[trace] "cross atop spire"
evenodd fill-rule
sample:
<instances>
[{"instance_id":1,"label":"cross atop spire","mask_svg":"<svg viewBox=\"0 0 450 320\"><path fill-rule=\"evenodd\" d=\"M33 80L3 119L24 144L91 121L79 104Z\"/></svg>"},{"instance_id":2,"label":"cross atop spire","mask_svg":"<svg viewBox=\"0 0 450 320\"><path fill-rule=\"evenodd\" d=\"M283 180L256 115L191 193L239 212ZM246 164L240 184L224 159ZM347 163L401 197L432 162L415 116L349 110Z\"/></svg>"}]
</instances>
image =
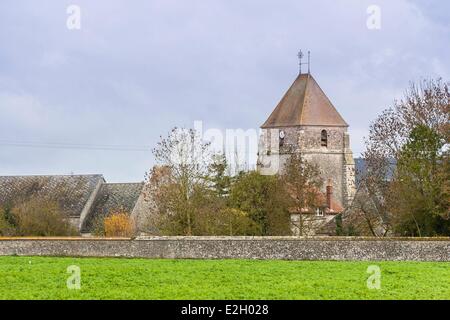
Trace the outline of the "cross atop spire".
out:
<instances>
[{"instance_id":1,"label":"cross atop spire","mask_svg":"<svg viewBox=\"0 0 450 320\"><path fill-rule=\"evenodd\" d=\"M304 57L302 50L301 49L298 53L297 57L299 58L299 74L302 74L301 69L302 65L307 64L308 66L308 74L310 74L310 51L308 51L308 61L306 63L302 62L302 58Z\"/></svg>"}]
</instances>

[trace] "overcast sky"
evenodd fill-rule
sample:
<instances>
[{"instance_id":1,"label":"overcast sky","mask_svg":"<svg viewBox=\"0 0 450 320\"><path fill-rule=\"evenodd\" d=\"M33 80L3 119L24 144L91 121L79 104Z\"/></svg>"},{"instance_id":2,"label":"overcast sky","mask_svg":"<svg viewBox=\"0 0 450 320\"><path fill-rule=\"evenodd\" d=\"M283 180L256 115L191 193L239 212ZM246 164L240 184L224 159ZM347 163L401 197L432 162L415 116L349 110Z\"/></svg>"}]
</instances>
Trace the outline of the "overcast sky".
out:
<instances>
[{"instance_id":1,"label":"overcast sky","mask_svg":"<svg viewBox=\"0 0 450 320\"><path fill-rule=\"evenodd\" d=\"M296 52L311 50L312 58L311 70L314 77L350 126L352 148L356 157L364 149L363 136L367 134L369 123L396 98L401 97L409 82L431 77L449 80L450 68L450 3L446 1L370 1L354 0L304 1L222 0L184 1L46 0L2 0L0 4L0 175L37 174L103 173L109 182L141 181L153 162L150 148L174 126L192 127L195 120L202 120L205 128L234 129L256 129L263 123L298 73ZM81 8L81 29L68 30L66 8L73 3ZM381 9L381 29L369 29L367 8L374 3ZM100 150L102 146L122 146L112 150Z\"/></svg>"}]
</instances>

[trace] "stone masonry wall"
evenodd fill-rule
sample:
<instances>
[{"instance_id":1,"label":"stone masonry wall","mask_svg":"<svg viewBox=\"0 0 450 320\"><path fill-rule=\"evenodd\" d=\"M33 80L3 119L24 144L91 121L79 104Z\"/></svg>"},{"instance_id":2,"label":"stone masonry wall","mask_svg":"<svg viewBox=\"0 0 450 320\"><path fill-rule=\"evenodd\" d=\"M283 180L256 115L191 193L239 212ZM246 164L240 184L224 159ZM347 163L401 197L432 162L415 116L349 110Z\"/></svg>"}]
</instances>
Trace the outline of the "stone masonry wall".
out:
<instances>
[{"instance_id":1,"label":"stone masonry wall","mask_svg":"<svg viewBox=\"0 0 450 320\"><path fill-rule=\"evenodd\" d=\"M72 256L95 257L130 257L153 258L202 259L275 259L298 260L355 260L376 261L380 260L439 261L450 261L450 238L433 239L433 238L414 240L410 238L377 239L365 238L325 238L267 237L143 237L135 240L127 239L93 239L85 238L63 239L10 239L0 238L0 255L41 256Z\"/></svg>"},{"instance_id":2,"label":"stone masonry wall","mask_svg":"<svg viewBox=\"0 0 450 320\"><path fill-rule=\"evenodd\" d=\"M286 161L293 152L301 152L305 160L318 165L321 172L321 176L324 180L323 193L330 179L333 187L333 196L339 203L345 207L350 203L354 193L354 187L355 183L353 154L350 149L350 142L346 127L308 126L297 126L295 127L282 127L275 129L264 129L259 146L259 164L258 169L263 174L272 174L280 172L272 170L274 165L282 170ZM321 136L322 130L326 130L327 134L327 146L321 146ZM284 131L285 137L282 145L280 145L279 134L280 129ZM271 164L271 169L267 169L262 164Z\"/></svg>"}]
</instances>

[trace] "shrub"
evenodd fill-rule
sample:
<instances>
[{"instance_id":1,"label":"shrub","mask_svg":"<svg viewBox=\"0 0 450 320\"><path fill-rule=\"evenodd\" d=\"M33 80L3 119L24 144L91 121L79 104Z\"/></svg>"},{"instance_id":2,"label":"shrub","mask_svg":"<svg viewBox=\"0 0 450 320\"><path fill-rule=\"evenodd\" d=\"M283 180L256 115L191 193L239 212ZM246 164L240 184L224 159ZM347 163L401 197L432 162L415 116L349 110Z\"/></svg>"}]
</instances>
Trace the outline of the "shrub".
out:
<instances>
[{"instance_id":1,"label":"shrub","mask_svg":"<svg viewBox=\"0 0 450 320\"><path fill-rule=\"evenodd\" d=\"M35 198L30 198L32 199L15 206L12 210L12 214L14 218L15 222L16 235L23 236L67 236L76 235L77 233L76 229L71 225L68 219L61 211L57 203L56 202Z\"/></svg>"},{"instance_id":2,"label":"shrub","mask_svg":"<svg viewBox=\"0 0 450 320\"><path fill-rule=\"evenodd\" d=\"M105 236L105 231L104 227L105 217L101 215L97 215L99 216L94 217L93 222L92 220L91 234L98 237L102 237Z\"/></svg>"},{"instance_id":3,"label":"shrub","mask_svg":"<svg viewBox=\"0 0 450 320\"><path fill-rule=\"evenodd\" d=\"M113 213L104 219L104 230L105 236L110 237L133 237L135 229L134 227L134 223L132 219L127 213L122 211L118 211Z\"/></svg>"},{"instance_id":4,"label":"shrub","mask_svg":"<svg viewBox=\"0 0 450 320\"><path fill-rule=\"evenodd\" d=\"M258 224L251 219L247 213L238 209L230 208L226 208L220 212L220 220L222 228L218 234L221 235L226 235L233 236L238 235L247 236L258 235L260 229Z\"/></svg>"},{"instance_id":5,"label":"shrub","mask_svg":"<svg viewBox=\"0 0 450 320\"><path fill-rule=\"evenodd\" d=\"M15 235L15 230L14 225L10 223L10 217L12 216L11 209L12 208L6 207L2 208L0 208L0 236L11 236Z\"/></svg>"}]
</instances>

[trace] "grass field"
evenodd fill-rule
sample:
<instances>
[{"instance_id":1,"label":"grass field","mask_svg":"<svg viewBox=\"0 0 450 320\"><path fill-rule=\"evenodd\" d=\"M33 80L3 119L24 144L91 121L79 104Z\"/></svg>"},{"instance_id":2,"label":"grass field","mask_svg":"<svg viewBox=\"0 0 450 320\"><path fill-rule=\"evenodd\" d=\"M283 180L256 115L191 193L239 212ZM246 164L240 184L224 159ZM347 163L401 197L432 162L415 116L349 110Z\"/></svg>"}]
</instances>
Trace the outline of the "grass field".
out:
<instances>
[{"instance_id":1,"label":"grass field","mask_svg":"<svg viewBox=\"0 0 450 320\"><path fill-rule=\"evenodd\" d=\"M261 261L239 260L157 260L135 259L59 258L36 257L0 257L0 299L450 299L450 263L414 262L331 262L309 261ZM68 290L66 282L70 274L66 271L69 265L79 266L81 271L81 290ZM378 265L381 269L381 289L368 289L366 283L369 276L366 269L370 265Z\"/></svg>"}]
</instances>

